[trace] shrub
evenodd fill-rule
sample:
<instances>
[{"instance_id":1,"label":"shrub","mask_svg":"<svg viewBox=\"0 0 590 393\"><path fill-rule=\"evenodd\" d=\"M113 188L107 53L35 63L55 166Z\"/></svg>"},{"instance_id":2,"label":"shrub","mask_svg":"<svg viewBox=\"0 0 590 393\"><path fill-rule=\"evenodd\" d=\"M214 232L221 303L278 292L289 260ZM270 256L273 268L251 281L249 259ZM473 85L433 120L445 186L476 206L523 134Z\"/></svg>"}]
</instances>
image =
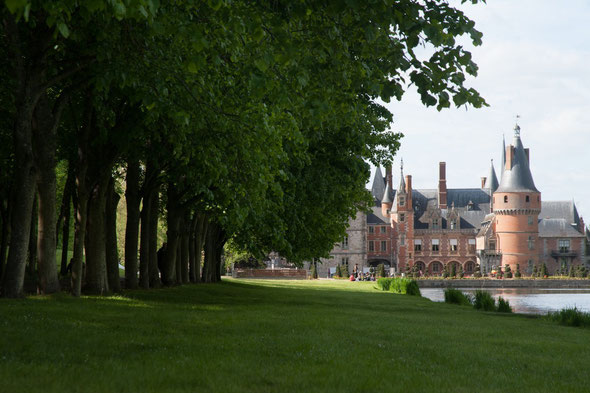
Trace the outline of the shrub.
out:
<instances>
[{"instance_id":1,"label":"shrub","mask_svg":"<svg viewBox=\"0 0 590 393\"><path fill-rule=\"evenodd\" d=\"M379 264L377 270L377 276L380 277L385 277L385 271L384 264Z\"/></svg>"},{"instance_id":2,"label":"shrub","mask_svg":"<svg viewBox=\"0 0 590 393\"><path fill-rule=\"evenodd\" d=\"M545 278L548 276L548 271L547 267L545 263L543 263L540 273L540 277Z\"/></svg>"},{"instance_id":3,"label":"shrub","mask_svg":"<svg viewBox=\"0 0 590 393\"><path fill-rule=\"evenodd\" d=\"M386 278L382 277L377 280L377 285L381 290L385 291L389 291L391 286L392 280L391 278Z\"/></svg>"},{"instance_id":4,"label":"shrub","mask_svg":"<svg viewBox=\"0 0 590 393\"><path fill-rule=\"evenodd\" d=\"M335 277L339 278L342 277L341 267L339 263L336 267L336 270L334 276Z\"/></svg>"},{"instance_id":5,"label":"shrub","mask_svg":"<svg viewBox=\"0 0 590 393\"><path fill-rule=\"evenodd\" d=\"M472 300L470 296L465 294L461 291L453 288L447 288L444 292L444 297L446 303L462 305L472 305Z\"/></svg>"},{"instance_id":6,"label":"shrub","mask_svg":"<svg viewBox=\"0 0 590 393\"><path fill-rule=\"evenodd\" d=\"M394 293L411 295L416 296L421 296L418 284L416 280L405 278L398 277L394 278L380 278L377 280L377 284L380 289L384 291L389 291Z\"/></svg>"},{"instance_id":7,"label":"shrub","mask_svg":"<svg viewBox=\"0 0 590 393\"><path fill-rule=\"evenodd\" d=\"M443 278L448 278L449 276L449 269L448 265L445 265L443 269Z\"/></svg>"},{"instance_id":8,"label":"shrub","mask_svg":"<svg viewBox=\"0 0 590 393\"><path fill-rule=\"evenodd\" d=\"M573 308L565 308L557 312L550 312L547 314L547 318L552 321L557 322L563 325L567 326L582 327L586 327L590 326L590 313L585 312L581 311L575 307Z\"/></svg>"},{"instance_id":9,"label":"shrub","mask_svg":"<svg viewBox=\"0 0 590 393\"><path fill-rule=\"evenodd\" d=\"M506 278L512 278L513 276L510 266L507 263L505 266L505 274Z\"/></svg>"},{"instance_id":10,"label":"shrub","mask_svg":"<svg viewBox=\"0 0 590 393\"><path fill-rule=\"evenodd\" d=\"M512 313L512 309L509 304L509 301L504 299L503 297L499 297L498 299L498 303L497 310L498 312L511 313Z\"/></svg>"},{"instance_id":11,"label":"shrub","mask_svg":"<svg viewBox=\"0 0 590 393\"><path fill-rule=\"evenodd\" d=\"M479 264L477 264L474 271L473 277L476 278L481 278L482 276L481 272L481 268Z\"/></svg>"},{"instance_id":12,"label":"shrub","mask_svg":"<svg viewBox=\"0 0 590 393\"><path fill-rule=\"evenodd\" d=\"M464 272L462 266L463 265L459 265L459 269L458 274L459 278L463 278L464 276Z\"/></svg>"},{"instance_id":13,"label":"shrub","mask_svg":"<svg viewBox=\"0 0 590 393\"><path fill-rule=\"evenodd\" d=\"M457 274L456 265L453 263L451 267L451 277L455 278Z\"/></svg>"},{"instance_id":14,"label":"shrub","mask_svg":"<svg viewBox=\"0 0 590 393\"><path fill-rule=\"evenodd\" d=\"M474 308L479 310L488 311L496 311L496 308L494 299L489 292L482 291L480 290L476 290L473 302Z\"/></svg>"},{"instance_id":15,"label":"shrub","mask_svg":"<svg viewBox=\"0 0 590 393\"><path fill-rule=\"evenodd\" d=\"M569 272L568 276L573 278L574 276L574 270L573 266L570 266Z\"/></svg>"},{"instance_id":16,"label":"shrub","mask_svg":"<svg viewBox=\"0 0 590 393\"><path fill-rule=\"evenodd\" d=\"M516 266L516 272L514 273L514 277L517 278L521 278L521 276L520 267L518 263Z\"/></svg>"},{"instance_id":17,"label":"shrub","mask_svg":"<svg viewBox=\"0 0 590 393\"><path fill-rule=\"evenodd\" d=\"M412 296L421 296L421 294L417 281L413 280L408 280L407 284L406 282L405 294Z\"/></svg>"}]
</instances>

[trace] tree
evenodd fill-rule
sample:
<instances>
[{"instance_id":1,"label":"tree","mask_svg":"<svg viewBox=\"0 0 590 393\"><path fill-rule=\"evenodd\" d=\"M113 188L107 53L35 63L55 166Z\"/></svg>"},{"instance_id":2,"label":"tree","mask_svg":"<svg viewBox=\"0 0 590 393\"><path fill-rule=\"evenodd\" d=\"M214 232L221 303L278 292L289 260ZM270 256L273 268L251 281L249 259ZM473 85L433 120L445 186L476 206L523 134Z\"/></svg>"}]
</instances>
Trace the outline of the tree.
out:
<instances>
[{"instance_id":1,"label":"tree","mask_svg":"<svg viewBox=\"0 0 590 393\"><path fill-rule=\"evenodd\" d=\"M513 276L512 271L510 267L510 265L506 264L505 267L505 274L506 278L511 279Z\"/></svg>"},{"instance_id":2,"label":"tree","mask_svg":"<svg viewBox=\"0 0 590 393\"><path fill-rule=\"evenodd\" d=\"M343 235L349 218L372 203L365 186L369 161L374 164L389 163L399 146L401 135L388 132L393 115L379 102L400 99L409 84L416 87L423 103L441 110L452 104L479 107L486 104L476 91L465 86L465 75L477 75L477 66L456 38L466 34L478 46L482 35L462 12L442 2L409 0L392 4L306 1L277 3L236 2L175 2L158 4L150 0L74 2L62 0L41 3L24 0L6 2L0 11L3 24L3 63L10 72L0 96L10 96L8 110L12 125L13 161L10 248L2 286L4 296L21 296L29 241L35 188L40 190L39 262L41 290L54 292L56 280L54 257L56 223L55 172L56 150L67 156L76 184L71 190L76 213L72 285L74 295L80 295L84 249L86 244L86 289L103 294L111 288L107 273L115 256L105 251L112 215L107 226L104 210L116 205L108 186L117 167L126 166L129 191L128 246L125 251L126 277L129 287L136 287L138 213L141 219L139 282L143 287L159 285L156 262L158 206L164 206L169 243L161 272L166 286L200 277L207 282L219 281L224 244L231 239L241 248L259 256L274 249L296 263L327 255L335 240ZM199 276L201 248L205 251L203 270ZM137 167L144 176L139 192ZM141 197L144 209L138 212Z\"/></svg>"}]
</instances>

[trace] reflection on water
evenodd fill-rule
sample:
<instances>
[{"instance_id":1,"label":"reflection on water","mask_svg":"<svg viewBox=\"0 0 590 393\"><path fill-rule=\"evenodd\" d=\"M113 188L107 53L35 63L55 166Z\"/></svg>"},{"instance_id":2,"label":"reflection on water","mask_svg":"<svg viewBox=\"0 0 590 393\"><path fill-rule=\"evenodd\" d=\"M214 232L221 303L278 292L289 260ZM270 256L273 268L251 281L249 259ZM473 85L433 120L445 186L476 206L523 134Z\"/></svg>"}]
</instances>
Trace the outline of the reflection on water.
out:
<instances>
[{"instance_id":1,"label":"reflection on water","mask_svg":"<svg viewBox=\"0 0 590 393\"><path fill-rule=\"evenodd\" d=\"M518 313L535 314L545 314L549 311L558 311L567 307L576 307L580 310L590 313L590 289L586 288L578 289L569 288L565 289L550 289L528 288L505 289L501 288L487 288L483 290L491 293L493 297L497 299L500 296L508 300L514 311ZM436 288L421 288L422 296L434 301L444 301L444 289ZM473 295L478 288L466 288L461 290L462 292Z\"/></svg>"}]
</instances>

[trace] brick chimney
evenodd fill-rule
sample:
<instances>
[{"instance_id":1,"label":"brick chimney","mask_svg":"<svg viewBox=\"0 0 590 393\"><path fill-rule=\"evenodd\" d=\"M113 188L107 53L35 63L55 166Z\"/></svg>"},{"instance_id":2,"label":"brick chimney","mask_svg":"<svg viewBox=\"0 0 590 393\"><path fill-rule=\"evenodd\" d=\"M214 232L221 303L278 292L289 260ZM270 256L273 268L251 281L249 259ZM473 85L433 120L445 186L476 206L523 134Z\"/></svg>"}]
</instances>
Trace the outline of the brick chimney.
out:
<instances>
[{"instance_id":1,"label":"brick chimney","mask_svg":"<svg viewBox=\"0 0 590 393\"><path fill-rule=\"evenodd\" d=\"M481 177L481 188L483 189L485 187L485 183L487 179L487 177Z\"/></svg>"},{"instance_id":2,"label":"brick chimney","mask_svg":"<svg viewBox=\"0 0 590 393\"><path fill-rule=\"evenodd\" d=\"M514 149L512 145L510 145L506 147L506 162L505 169L507 170L511 170L512 168L512 163L514 159Z\"/></svg>"},{"instance_id":3,"label":"brick chimney","mask_svg":"<svg viewBox=\"0 0 590 393\"><path fill-rule=\"evenodd\" d=\"M446 174L446 162L439 162L439 177L438 196L439 208L443 209L447 209L447 197Z\"/></svg>"},{"instance_id":4,"label":"brick chimney","mask_svg":"<svg viewBox=\"0 0 590 393\"><path fill-rule=\"evenodd\" d=\"M386 166L386 184L389 184L393 189L392 176L392 166L388 166L387 168Z\"/></svg>"},{"instance_id":5,"label":"brick chimney","mask_svg":"<svg viewBox=\"0 0 590 393\"><path fill-rule=\"evenodd\" d=\"M412 207L412 176L410 175L406 175L406 185L407 201L407 205L410 210Z\"/></svg>"}]
</instances>

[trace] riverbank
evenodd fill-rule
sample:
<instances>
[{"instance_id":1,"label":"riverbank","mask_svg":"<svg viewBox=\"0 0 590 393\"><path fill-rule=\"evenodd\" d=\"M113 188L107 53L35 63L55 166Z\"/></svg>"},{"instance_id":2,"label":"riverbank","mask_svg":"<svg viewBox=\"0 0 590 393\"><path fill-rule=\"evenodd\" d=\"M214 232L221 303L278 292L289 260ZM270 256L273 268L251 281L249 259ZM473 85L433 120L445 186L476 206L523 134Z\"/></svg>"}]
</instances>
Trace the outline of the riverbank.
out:
<instances>
[{"instance_id":1,"label":"riverbank","mask_svg":"<svg viewBox=\"0 0 590 393\"><path fill-rule=\"evenodd\" d=\"M590 288L590 279L416 279L420 288L510 288L547 288L551 289L572 288Z\"/></svg>"}]
</instances>

